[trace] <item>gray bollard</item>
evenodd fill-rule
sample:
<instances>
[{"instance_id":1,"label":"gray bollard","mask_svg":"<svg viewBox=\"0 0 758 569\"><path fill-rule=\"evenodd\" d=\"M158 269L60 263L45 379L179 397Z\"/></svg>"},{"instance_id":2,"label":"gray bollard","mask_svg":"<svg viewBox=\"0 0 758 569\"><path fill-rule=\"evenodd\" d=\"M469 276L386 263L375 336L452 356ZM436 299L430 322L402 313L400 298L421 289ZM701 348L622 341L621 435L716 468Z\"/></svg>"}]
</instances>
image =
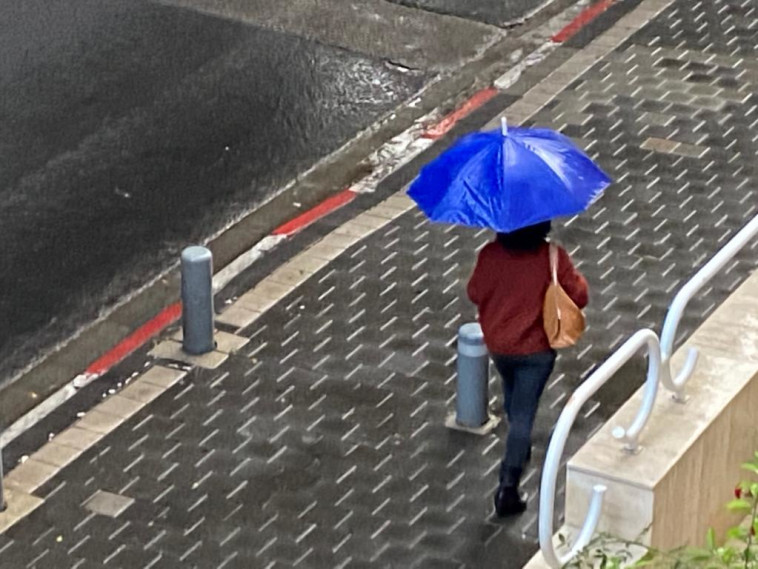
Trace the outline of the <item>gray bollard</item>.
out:
<instances>
[{"instance_id":1,"label":"gray bollard","mask_svg":"<svg viewBox=\"0 0 758 569\"><path fill-rule=\"evenodd\" d=\"M487 407L488 399L489 363L489 354L484 342L482 330L478 323L468 323L461 326L458 333L457 384L456 407L456 422L463 427L476 428L483 426L489 419Z\"/></svg>"},{"instance_id":2,"label":"gray bollard","mask_svg":"<svg viewBox=\"0 0 758 569\"><path fill-rule=\"evenodd\" d=\"M183 348L186 353L197 355L212 351L215 347L214 334L214 317L212 283L212 254L206 247L192 246L184 249L181 255L181 283L182 311Z\"/></svg>"}]
</instances>

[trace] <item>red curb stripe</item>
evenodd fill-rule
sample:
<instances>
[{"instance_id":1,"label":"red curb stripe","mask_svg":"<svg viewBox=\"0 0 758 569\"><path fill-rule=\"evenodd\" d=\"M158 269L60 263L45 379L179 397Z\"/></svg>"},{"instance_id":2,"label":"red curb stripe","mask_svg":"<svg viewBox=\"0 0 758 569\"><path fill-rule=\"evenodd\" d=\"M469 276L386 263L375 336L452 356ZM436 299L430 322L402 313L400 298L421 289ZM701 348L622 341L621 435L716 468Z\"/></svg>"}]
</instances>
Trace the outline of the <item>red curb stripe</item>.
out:
<instances>
[{"instance_id":1,"label":"red curb stripe","mask_svg":"<svg viewBox=\"0 0 758 569\"><path fill-rule=\"evenodd\" d=\"M178 302L169 306L107 352L88 367L85 373L98 376L106 373L109 369L129 355L162 330L181 317L181 303Z\"/></svg>"},{"instance_id":2,"label":"red curb stripe","mask_svg":"<svg viewBox=\"0 0 758 569\"><path fill-rule=\"evenodd\" d=\"M105 373L126 357L142 346L151 338L181 317L182 309L180 301L167 307L150 320L95 361L85 370L85 374L96 377ZM275 229L271 234L289 236L322 217L351 201L356 197L356 193L348 189L329 198L308 211Z\"/></svg>"},{"instance_id":3,"label":"red curb stripe","mask_svg":"<svg viewBox=\"0 0 758 569\"><path fill-rule=\"evenodd\" d=\"M497 95L498 91L495 87L488 87L477 92L454 111L445 117L438 123L430 128L421 135L424 138L435 140L440 138L452 129L456 123Z\"/></svg>"},{"instance_id":4,"label":"red curb stripe","mask_svg":"<svg viewBox=\"0 0 758 569\"><path fill-rule=\"evenodd\" d=\"M280 235L289 236L293 234L314 222L320 218L332 212L353 200L357 194L351 190L347 189L327 199L316 206L288 222L273 230L272 235Z\"/></svg>"},{"instance_id":5,"label":"red curb stripe","mask_svg":"<svg viewBox=\"0 0 758 569\"><path fill-rule=\"evenodd\" d=\"M566 41L578 33L584 27L608 9L616 0L601 0L585 9L579 14L566 26L551 38L554 43L561 43Z\"/></svg>"}]
</instances>

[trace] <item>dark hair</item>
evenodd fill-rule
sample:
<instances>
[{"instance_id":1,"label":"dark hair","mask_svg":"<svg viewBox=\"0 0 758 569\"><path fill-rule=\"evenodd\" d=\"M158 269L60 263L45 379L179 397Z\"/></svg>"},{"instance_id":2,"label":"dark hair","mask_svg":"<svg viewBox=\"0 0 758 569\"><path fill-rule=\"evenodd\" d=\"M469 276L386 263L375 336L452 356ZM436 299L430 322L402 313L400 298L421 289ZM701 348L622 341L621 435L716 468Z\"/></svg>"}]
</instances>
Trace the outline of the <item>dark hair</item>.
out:
<instances>
[{"instance_id":1,"label":"dark hair","mask_svg":"<svg viewBox=\"0 0 758 569\"><path fill-rule=\"evenodd\" d=\"M547 221L519 229L512 232L504 233L497 233L497 240L505 249L523 251L536 250L544 243L551 229L551 222Z\"/></svg>"}]
</instances>

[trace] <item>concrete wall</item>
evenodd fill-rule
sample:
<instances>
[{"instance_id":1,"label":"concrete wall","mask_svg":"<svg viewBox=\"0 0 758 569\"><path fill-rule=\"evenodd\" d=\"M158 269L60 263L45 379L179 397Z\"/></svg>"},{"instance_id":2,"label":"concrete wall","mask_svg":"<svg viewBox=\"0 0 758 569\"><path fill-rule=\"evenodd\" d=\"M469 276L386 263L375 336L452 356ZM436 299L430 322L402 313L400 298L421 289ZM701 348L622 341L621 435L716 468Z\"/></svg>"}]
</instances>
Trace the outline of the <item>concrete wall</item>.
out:
<instances>
[{"instance_id":1,"label":"concrete wall","mask_svg":"<svg viewBox=\"0 0 758 569\"><path fill-rule=\"evenodd\" d=\"M745 476L738 467L758 449L758 272L753 275L718 308L674 356L674 372L680 370L688 346L700 349L700 361L687 386L688 402L684 404L676 403L662 386L651 418L639 439L644 449L636 456L624 453L619 442L612 437L612 429L618 425L629 426L639 407L643 390L638 391L569 462L567 467L566 528L582 526L593 485L600 482L608 487L599 529L624 538L635 538L648 528L644 541L657 547L669 548L686 544L703 545L707 528L714 527L722 536L725 528L740 521L725 510L724 505L731 497L735 484ZM527 567L545 567L539 553Z\"/></svg>"}]
</instances>

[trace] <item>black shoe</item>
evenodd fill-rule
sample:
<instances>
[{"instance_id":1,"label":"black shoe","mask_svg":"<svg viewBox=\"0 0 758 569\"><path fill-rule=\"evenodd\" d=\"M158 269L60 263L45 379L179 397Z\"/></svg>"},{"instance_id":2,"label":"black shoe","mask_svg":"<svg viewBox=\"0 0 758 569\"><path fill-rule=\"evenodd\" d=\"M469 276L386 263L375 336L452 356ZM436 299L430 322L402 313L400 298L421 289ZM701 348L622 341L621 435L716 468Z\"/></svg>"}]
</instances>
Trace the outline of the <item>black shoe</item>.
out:
<instances>
[{"instance_id":1,"label":"black shoe","mask_svg":"<svg viewBox=\"0 0 758 569\"><path fill-rule=\"evenodd\" d=\"M510 486L501 486L496 493L494 500L495 508L497 516L501 518L521 514L527 509L527 495L519 491L518 487Z\"/></svg>"},{"instance_id":2,"label":"black shoe","mask_svg":"<svg viewBox=\"0 0 758 569\"><path fill-rule=\"evenodd\" d=\"M527 463L531 462L532 454L532 447L530 446L527 453L525 461Z\"/></svg>"}]
</instances>

